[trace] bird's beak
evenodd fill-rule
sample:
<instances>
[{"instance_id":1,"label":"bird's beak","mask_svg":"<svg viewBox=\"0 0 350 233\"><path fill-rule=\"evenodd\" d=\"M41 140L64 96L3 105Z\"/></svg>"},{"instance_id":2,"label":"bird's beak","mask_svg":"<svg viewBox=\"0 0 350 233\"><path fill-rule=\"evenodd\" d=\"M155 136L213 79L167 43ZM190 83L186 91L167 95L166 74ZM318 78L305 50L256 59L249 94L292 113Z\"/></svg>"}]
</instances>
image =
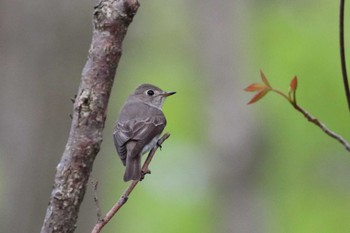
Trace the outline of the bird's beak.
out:
<instances>
[{"instance_id":1,"label":"bird's beak","mask_svg":"<svg viewBox=\"0 0 350 233\"><path fill-rule=\"evenodd\" d=\"M165 97L171 96L172 95L176 93L177 92L164 92L162 95Z\"/></svg>"}]
</instances>

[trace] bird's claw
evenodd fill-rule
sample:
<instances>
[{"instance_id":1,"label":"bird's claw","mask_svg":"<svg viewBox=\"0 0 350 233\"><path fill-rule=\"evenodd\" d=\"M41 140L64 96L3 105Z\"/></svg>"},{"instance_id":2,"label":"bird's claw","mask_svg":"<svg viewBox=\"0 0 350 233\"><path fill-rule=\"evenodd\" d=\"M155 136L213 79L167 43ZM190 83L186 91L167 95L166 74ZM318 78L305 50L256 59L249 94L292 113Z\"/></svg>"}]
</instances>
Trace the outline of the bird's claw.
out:
<instances>
[{"instance_id":1,"label":"bird's claw","mask_svg":"<svg viewBox=\"0 0 350 233\"><path fill-rule=\"evenodd\" d=\"M162 149L162 145L160 144L159 139L156 144L159 148L161 150Z\"/></svg>"},{"instance_id":2,"label":"bird's claw","mask_svg":"<svg viewBox=\"0 0 350 233\"><path fill-rule=\"evenodd\" d=\"M148 169L144 171L142 169L141 173L141 177L140 180L141 182L144 178L146 174L151 174L151 171Z\"/></svg>"}]
</instances>

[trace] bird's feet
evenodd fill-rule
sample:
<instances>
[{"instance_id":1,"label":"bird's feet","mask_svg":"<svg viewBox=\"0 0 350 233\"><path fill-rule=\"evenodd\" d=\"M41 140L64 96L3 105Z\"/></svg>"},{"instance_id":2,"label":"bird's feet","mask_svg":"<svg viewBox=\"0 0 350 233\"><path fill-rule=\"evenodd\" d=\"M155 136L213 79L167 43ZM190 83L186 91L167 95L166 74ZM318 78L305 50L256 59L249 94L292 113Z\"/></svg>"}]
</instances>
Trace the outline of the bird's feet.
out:
<instances>
[{"instance_id":1,"label":"bird's feet","mask_svg":"<svg viewBox=\"0 0 350 233\"><path fill-rule=\"evenodd\" d=\"M151 174L151 172L147 167L147 170L143 171L145 170L141 170L141 175L140 180L141 182L144 178L146 174Z\"/></svg>"},{"instance_id":2,"label":"bird's feet","mask_svg":"<svg viewBox=\"0 0 350 233\"><path fill-rule=\"evenodd\" d=\"M159 148L161 151L162 148L162 144L161 146L159 139L156 144Z\"/></svg>"}]
</instances>

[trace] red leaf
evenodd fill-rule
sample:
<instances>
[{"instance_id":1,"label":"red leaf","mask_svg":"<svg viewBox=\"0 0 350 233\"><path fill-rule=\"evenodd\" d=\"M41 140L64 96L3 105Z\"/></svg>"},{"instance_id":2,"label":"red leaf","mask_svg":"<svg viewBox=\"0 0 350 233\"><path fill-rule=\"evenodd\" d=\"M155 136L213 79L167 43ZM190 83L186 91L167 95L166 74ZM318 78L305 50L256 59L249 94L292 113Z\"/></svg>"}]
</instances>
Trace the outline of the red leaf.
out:
<instances>
[{"instance_id":1,"label":"red leaf","mask_svg":"<svg viewBox=\"0 0 350 233\"><path fill-rule=\"evenodd\" d=\"M262 70L260 70L260 75L262 80L266 85L267 86L271 88L271 85L270 85L268 80Z\"/></svg>"},{"instance_id":2,"label":"red leaf","mask_svg":"<svg viewBox=\"0 0 350 233\"><path fill-rule=\"evenodd\" d=\"M265 86L267 85L256 83L254 83L250 85L244 89L245 91L249 92L253 92L262 90L268 87Z\"/></svg>"},{"instance_id":3,"label":"red leaf","mask_svg":"<svg viewBox=\"0 0 350 233\"><path fill-rule=\"evenodd\" d=\"M271 89L266 88L262 90L255 95L248 103L248 105L254 103L258 101L266 95L270 90Z\"/></svg>"},{"instance_id":4,"label":"red leaf","mask_svg":"<svg viewBox=\"0 0 350 233\"><path fill-rule=\"evenodd\" d=\"M292 80L290 84L290 89L292 92L296 90L297 88L297 84L298 84L297 80L297 76L295 76Z\"/></svg>"}]
</instances>

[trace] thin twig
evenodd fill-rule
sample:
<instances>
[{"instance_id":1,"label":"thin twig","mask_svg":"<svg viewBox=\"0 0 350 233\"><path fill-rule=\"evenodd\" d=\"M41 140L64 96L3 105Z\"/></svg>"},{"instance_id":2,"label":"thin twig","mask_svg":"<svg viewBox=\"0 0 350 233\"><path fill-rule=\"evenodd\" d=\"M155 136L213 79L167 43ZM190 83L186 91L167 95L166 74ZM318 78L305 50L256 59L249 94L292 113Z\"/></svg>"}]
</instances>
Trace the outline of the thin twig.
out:
<instances>
[{"instance_id":1,"label":"thin twig","mask_svg":"<svg viewBox=\"0 0 350 233\"><path fill-rule=\"evenodd\" d=\"M293 100L289 94L289 97L283 93L277 90L272 88L271 91L273 91L286 99L295 109L303 114L305 118L306 118L311 122L317 126L326 133L326 134L335 139L339 142L344 146L346 150L350 152L350 145L344 138L337 134L332 131L326 127L326 125L321 122L316 118L311 115L305 110L297 104L296 97L296 93L294 90L293 95Z\"/></svg>"},{"instance_id":2,"label":"thin twig","mask_svg":"<svg viewBox=\"0 0 350 233\"><path fill-rule=\"evenodd\" d=\"M133 190L139 182L139 180L134 180L130 185L124 192L122 196L120 198L115 204L108 212L103 219L100 220L94 227L92 231L92 233L99 233L102 229L112 218L127 201L129 197L129 196ZM156 147L153 148L149 153L142 167L143 174L145 175L149 173L149 169L148 168L152 159L153 159L154 155L156 151L162 144L165 140L169 138L170 134L169 133L165 133L159 140Z\"/></svg>"},{"instance_id":3,"label":"thin twig","mask_svg":"<svg viewBox=\"0 0 350 233\"><path fill-rule=\"evenodd\" d=\"M292 104L291 96L290 95L288 96L282 92L276 89L271 88L271 92L272 91L276 93L284 98L289 102Z\"/></svg>"},{"instance_id":4,"label":"thin twig","mask_svg":"<svg viewBox=\"0 0 350 233\"><path fill-rule=\"evenodd\" d=\"M94 202L96 206L97 215L98 221L101 221L102 217L101 207L100 206L97 192L98 188L98 181L94 179L94 178L91 174L90 179L90 181L93 186L94 198Z\"/></svg>"},{"instance_id":5,"label":"thin twig","mask_svg":"<svg viewBox=\"0 0 350 233\"><path fill-rule=\"evenodd\" d=\"M340 0L340 7L339 22L340 42L340 47L341 67L343 79L343 82L345 90L347 101L349 109L350 111L350 93L348 79L346 65L345 45L344 34L344 16L345 4L345 0Z\"/></svg>"},{"instance_id":6,"label":"thin twig","mask_svg":"<svg viewBox=\"0 0 350 233\"><path fill-rule=\"evenodd\" d=\"M326 134L335 139L339 142L344 146L346 150L350 152L350 145L344 138L337 134L332 131L326 127L326 125L321 122L316 118L311 115L301 107L295 102L292 104L295 109L303 114L305 118L307 118L309 121L317 126L326 133Z\"/></svg>"}]
</instances>

